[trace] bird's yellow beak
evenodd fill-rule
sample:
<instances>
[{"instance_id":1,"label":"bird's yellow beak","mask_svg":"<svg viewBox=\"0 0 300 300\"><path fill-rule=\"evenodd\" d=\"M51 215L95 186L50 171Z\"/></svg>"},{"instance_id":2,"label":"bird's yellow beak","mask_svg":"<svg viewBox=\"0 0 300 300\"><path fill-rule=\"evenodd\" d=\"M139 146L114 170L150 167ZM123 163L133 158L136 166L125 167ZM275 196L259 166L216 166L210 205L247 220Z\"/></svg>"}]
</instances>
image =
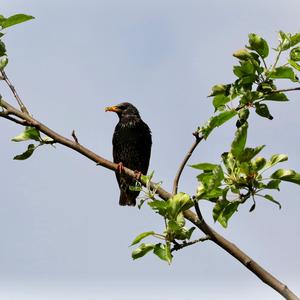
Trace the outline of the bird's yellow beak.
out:
<instances>
[{"instance_id":1,"label":"bird's yellow beak","mask_svg":"<svg viewBox=\"0 0 300 300\"><path fill-rule=\"evenodd\" d=\"M117 112L115 113L120 112L121 112L121 109L117 106L109 106L111 107L106 107L105 110L105 112L109 112L107 111L113 112Z\"/></svg>"}]
</instances>

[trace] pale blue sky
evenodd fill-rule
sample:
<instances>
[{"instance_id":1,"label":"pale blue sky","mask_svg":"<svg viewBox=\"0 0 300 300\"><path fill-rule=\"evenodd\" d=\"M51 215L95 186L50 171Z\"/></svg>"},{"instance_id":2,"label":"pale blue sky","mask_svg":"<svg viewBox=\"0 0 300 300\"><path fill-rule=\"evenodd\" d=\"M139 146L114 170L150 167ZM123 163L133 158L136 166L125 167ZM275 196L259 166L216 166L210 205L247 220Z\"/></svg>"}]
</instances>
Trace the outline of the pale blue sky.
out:
<instances>
[{"instance_id":1,"label":"pale blue sky","mask_svg":"<svg viewBox=\"0 0 300 300\"><path fill-rule=\"evenodd\" d=\"M1 0L1 13L6 16L17 13L27 13L35 16L36 20L11 28L5 38L10 60L7 72L34 116L55 130L69 137L75 128L80 142L106 158L111 158L111 138L117 119L115 115L105 114L103 107L126 100L135 104L153 132L153 148L150 169L155 171L155 179L163 181L163 186L169 190L179 163L193 140L191 133L208 119L213 111L208 95L212 85L232 81L233 52L246 44L248 32L256 32L275 45L278 30L298 32L300 4L298 0L276 1L162 1L75 1ZM149 230L163 230L161 220L146 207L140 210L118 206L118 190L113 173L94 164L63 146L41 148L26 162L13 161L11 157L24 151L25 144L10 142L10 138L18 134L22 128L1 119L0 154L2 192L0 202L0 298L21 300L50 299L150 299L242 299L282 299L278 295L222 250L209 242L175 253L174 263L170 267L150 255L139 261L131 261L129 244L138 233ZM252 204L246 204L230 222L229 228L224 230L217 224L213 226L300 295L299 187L286 183L276 197L283 205L282 211L270 203L260 200L254 213L247 212ZM300 170L299 145L299 93L292 93L288 104L271 104L271 111L275 118L272 122L255 116L249 131L249 146L268 145L262 154L287 153L290 160L283 166ZM209 161L218 162L220 154L228 149L235 125L231 123L218 130L196 150L191 162ZM186 168L182 178L180 190L193 194L196 188L195 171ZM201 206L208 222L213 225L210 203ZM14 101L2 82L0 86L1 93L8 101Z\"/></svg>"}]
</instances>

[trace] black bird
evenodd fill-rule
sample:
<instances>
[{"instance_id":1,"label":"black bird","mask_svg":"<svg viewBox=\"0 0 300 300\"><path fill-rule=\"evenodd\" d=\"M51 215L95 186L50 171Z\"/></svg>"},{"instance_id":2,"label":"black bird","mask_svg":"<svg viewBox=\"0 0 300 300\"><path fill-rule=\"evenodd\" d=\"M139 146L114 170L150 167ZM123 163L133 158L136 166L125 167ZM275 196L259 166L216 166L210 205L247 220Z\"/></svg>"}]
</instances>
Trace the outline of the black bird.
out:
<instances>
[{"instance_id":1,"label":"black bird","mask_svg":"<svg viewBox=\"0 0 300 300\"><path fill-rule=\"evenodd\" d=\"M136 205L136 199L139 194L139 191L130 191L129 186L134 186L136 180L122 173L122 166L126 167L143 174L147 174L150 158L152 141L151 132L147 124L143 122L136 107L129 103L125 102L117 105L105 108L105 111L109 111L116 112L119 118L119 122L116 125L112 140L113 148L113 159L115 163L119 164L119 170L115 172L120 190L119 204L123 206L125 205L132 206Z\"/></svg>"}]
</instances>

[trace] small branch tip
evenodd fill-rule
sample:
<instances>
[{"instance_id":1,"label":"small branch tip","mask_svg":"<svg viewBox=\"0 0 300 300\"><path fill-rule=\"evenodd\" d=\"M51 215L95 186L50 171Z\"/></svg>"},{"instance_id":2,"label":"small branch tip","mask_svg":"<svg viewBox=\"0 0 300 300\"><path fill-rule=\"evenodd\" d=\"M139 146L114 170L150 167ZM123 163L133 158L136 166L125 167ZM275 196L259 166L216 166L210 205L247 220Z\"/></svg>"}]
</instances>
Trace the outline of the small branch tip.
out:
<instances>
[{"instance_id":1,"label":"small branch tip","mask_svg":"<svg viewBox=\"0 0 300 300\"><path fill-rule=\"evenodd\" d=\"M75 133L75 130L72 131L72 136L74 140L78 145L79 143L78 139Z\"/></svg>"}]
</instances>

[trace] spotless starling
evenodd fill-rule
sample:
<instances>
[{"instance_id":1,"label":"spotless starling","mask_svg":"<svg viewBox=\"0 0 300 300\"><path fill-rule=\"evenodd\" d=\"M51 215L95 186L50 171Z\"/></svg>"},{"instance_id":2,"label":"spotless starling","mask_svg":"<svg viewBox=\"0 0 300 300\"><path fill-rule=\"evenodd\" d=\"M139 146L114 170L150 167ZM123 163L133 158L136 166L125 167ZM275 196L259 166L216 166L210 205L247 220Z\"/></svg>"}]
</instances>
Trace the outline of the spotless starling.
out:
<instances>
[{"instance_id":1,"label":"spotless starling","mask_svg":"<svg viewBox=\"0 0 300 300\"><path fill-rule=\"evenodd\" d=\"M113 147L113 161L120 166L119 170L115 172L120 191L119 204L125 206L125 205L132 206L136 205L136 199L139 194L139 191L132 191L128 188L135 185L135 179L126 175L127 174L122 173L122 166L124 166L135 171L140 172L143 174L147 174L150 158L152 141L151 132L148 126L141 118L137 108L128 102L124 102L117 105L105 108L105 111L109 111L117 113L119 120L115 128L112 141Z\"/></svg>"}]
</instances>

